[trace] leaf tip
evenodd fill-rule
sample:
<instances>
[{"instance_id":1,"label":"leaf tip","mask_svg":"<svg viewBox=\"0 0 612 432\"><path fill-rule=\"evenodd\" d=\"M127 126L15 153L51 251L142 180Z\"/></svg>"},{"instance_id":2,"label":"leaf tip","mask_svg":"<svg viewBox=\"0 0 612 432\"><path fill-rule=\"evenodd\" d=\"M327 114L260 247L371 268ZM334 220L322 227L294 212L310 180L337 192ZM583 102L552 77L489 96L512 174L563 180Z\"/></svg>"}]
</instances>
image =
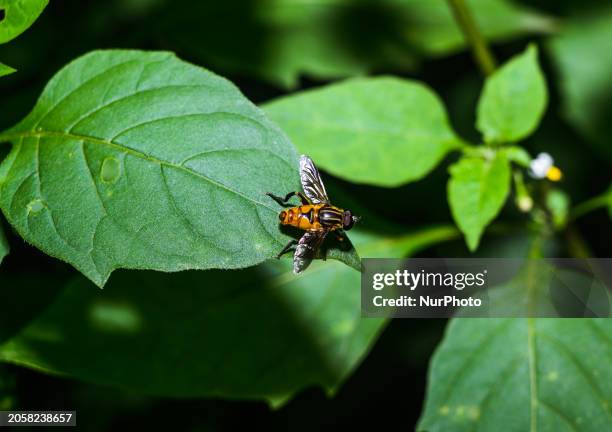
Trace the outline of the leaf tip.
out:
<instances>
[{"instance_id":1,"label":"leaf tip","mask_svg":"<svg viewBox=\"0 0 612 432\"><path fill-rule=\"evenodd\" d=\"M537 58L539 54L539 49L538 45L534 42L530 42L527 46L525 53L530 56Z\"/></svg>"},{"instance_id":2,"label":"leaf tip","mask_svg":"<svg viewBox=\"0 0 612 432\"><path fill-rule=\"evenodd\" d=\"M466 237L466 241L469 251L472 253L476 251L479 245L480 237L480 235L472 237L470 236Z\"/></svg>"},{"instance_id":3,"label":"leaf tip","mask_svg":"<svg viewBox=\"0 0 612 432\"><path fill-rule=\"evenodd\" d=\"M268 396L265 398L270 408L274 411L276 411L280 409L292 398L292 394L282 394L284 395L280 395Z\"/></svg>"},{"instance_id":4,"label":"leaf tip","mask_svg":"<svg viewBox=\"0 0 612 432\"><path fill-rule=\"evenodd\" d=\"M103 290L111 275L114 270L111 270L104 274L97 273L93 274L89 271L85 271L78 267L74 267L76 268L99 289Z\"/></svg>"},{"instance_id":5,"label":"leaf tip","mask_svg":"<svg viewBox=\"0 0 612 432\"><path fill-rule=\"evenodd\" d=\"M0 63L0 77L9 75L15 73L17 70L11 67Z\"/></svg>"}]
</instances>

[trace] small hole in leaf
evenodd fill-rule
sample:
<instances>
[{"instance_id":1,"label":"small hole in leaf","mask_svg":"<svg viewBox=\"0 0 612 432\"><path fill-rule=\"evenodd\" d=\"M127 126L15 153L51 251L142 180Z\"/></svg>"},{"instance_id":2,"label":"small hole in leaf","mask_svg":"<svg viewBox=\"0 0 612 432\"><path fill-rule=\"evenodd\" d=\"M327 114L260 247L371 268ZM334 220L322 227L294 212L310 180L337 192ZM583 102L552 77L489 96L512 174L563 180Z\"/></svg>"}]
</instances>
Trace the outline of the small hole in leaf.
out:
<instances>
[{"instance_id":1,"label":"small hole in leaf","mask_svg":"<svg viewBox=\"0 0 612 432\"><path fill-rule=\"evenodd\" d=\"M4 9L0 9L0 22L2 22L5 18L5 11Z\"/></svg>"}]
</instances>

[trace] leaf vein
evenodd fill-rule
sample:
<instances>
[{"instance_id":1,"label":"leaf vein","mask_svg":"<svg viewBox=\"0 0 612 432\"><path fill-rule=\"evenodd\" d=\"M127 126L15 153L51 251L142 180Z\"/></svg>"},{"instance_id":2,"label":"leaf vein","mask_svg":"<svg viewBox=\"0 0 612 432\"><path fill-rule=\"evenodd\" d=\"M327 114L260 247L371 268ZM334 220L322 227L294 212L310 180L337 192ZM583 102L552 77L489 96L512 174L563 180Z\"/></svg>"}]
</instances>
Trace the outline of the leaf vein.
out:
<instances>
[{"instance_id":1,"label":"leaf vein","mask_svg":"<svg viewBox=\"0 0 612 432\"><path fill-rule=\"evenodd\" d=\"M86 121L96 114L116 104L136 96L140 96L146 93L150 93L171 88L196 88L203 87L210 88L207 86L203 85L169 85L142 90L137 91L110 101L106 102L81 116L74 121L71 125L66 126L65 131L71 133L82 123ZM111 141L114 140L115 136Z\"/></svg>"},{"instance_id":2,"label":"leaf vein","mask_svg":"<svg viewBox=\"0 0 612 432\"><path fill-rule=\"evenodd\" d=\"M547 408L552 412L559 418L565 422L571 429L577 432L580 430L575 422L569 417L563 413L560 409L548 402L542 399L538 400L543 406Z\"/></svg>"},{"instance_id":3,"label":"leaf vein","mask_svg":"<svg viewBox=\"0 0 612 432\"><path fill-rule=\"evenodd\" d=\"M277 210L262 202L256 200L234 189L203 174L183 166L178 165L171 162L162 160L152 156L148 155L130 147L110 141L98 138L88 136L55 131L28 131L5 136L9 139L25 137L56 137L77 140L83 140L92 143L109 146L136 157L187 172L189 174L202 179L214 185L231 193L241 197L246 200L265 208L273 212Z\"/></svg>"},{"instance_id":4,"label":"leaf vein","mask_svg":"<svg viewBox=\"0 0 612 432\"><path fill-rule=\"evenodd\" d=\"M62 241L68 246L75 251L80 251L81 249L77 246L73 244L65 237L61 233L58 228L57 222L52 209L50 203L43 193L42 186L42 173L40 167L40 137L36 137L35 164L35 171L37 183L38 194L38 198L44 202L46 206L49 217L54 230L58 237ZM27 216L28 231L30 231L29 226L29 212Z\"/></svg>"},{"instance_id":5,"label":"leaf vein","mask_svg":"<svg viewBox=\"0 0 612 432\"><path fill-rule=\"evenodd\" d=\"M576 368L585 379L585 380L593 390L596 395L600 398L603 403L607 400L601 388L597 384L596 378L592 376L584 366L566 345L558 339L552 336L546 334L542 334L542 337L549 341L552 345L556 347L558 352L562 353ZM608 416L612 417L609 411L606 407L606 403L601 405Z\"/></svg>"},{"instance_id":6,"label":"leaf vein","mask_svg":"<svg viewBox=\"0 0 612 432\"><path fill-rule=\"evenodd\" d=\"M509 365L498 375L496 380L491 384L484 397L480 403L480 413L486 413L486 408L495 394L495 390L503 385L512 375L518 368L522 364L523 358L519 356L509 363Z\"/></svg>"},{"instance_id":7,"label":"leaf vein","mask_svg":"<svg viewBox=\"0 0 612 432\"><path fill-rule=\"evenodd\" d=\"M86 85L114 69L118 68L130 63L136 63L140 60L136 59L131 59L133 60L128 60L115 65L100 72L88 79L84 81L61 98L61 99L51 106L49 110L44 113L34 125L31 129L36 129L37 126L41 124L43 120L47 117L60 106L71 96Z\"/></svg>"},{"instance_id":8,"label":"leaf vein","mask_svg":"<svg viewBox=\"0 0 612 432\"><path fill-rule=\"evenodd\" d=\"M160 165L160 173L165 191L168 197L170 203L173 208L175 213L185 224L192 232L195 236L204 241L214 246L227 252L231 252L230 251L220 246L211 240L208 236L201 232L196 227L187 216L178 206L174 197L169 187L163 165Z\"/></svg>"},{"instance_id":9,"label":"leaf vein","mask_svg":"<svg viewBox=\"0 0 612 432\"><path fill-rule=\"evenodd\" d=\"M499 331L503 331L513 321L508 319L495 327L491 328L489 334L466 358L458 370L459 372L455 374L450 382L448 383L446 395L441 399L447 403L449 402L454 391L457 386L456 385L467 370L467 366L474 361L478 354L479 354L493 342Z\"/></svg>"}]
</instances>

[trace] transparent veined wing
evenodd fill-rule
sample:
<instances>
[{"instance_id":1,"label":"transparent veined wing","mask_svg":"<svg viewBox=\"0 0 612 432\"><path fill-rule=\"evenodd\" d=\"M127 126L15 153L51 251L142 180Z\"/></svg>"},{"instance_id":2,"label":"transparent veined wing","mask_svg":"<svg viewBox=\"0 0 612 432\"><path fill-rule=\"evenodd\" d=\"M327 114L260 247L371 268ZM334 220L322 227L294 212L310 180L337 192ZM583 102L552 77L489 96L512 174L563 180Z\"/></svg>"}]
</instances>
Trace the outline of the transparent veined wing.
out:
<instances>
[{"instance_id":1,"label":"transparent veined wing","mask_svg":"<svg viewBox=\"0 0 612 432\"><path fill-rule=\"evenodd\" d=\"M305 270L315 257L317 252L326 236L328 231L326 230L319 230L317 231L307 231L300 239L294 253L293 266L293 273L298 274Z\"/></svg>"},{"instance_id":2,"label":"transparent veined wing","mask_svg":"<svg viewBox=\"0 0 612 432\"><path fill-rule=\"evenodd\" d=\"M322 203L329 203L329 199L318 170L310 158L303 154L300 158L300 176L303 190L306 196L315 204Z\"/></svg>"}]
</instances>

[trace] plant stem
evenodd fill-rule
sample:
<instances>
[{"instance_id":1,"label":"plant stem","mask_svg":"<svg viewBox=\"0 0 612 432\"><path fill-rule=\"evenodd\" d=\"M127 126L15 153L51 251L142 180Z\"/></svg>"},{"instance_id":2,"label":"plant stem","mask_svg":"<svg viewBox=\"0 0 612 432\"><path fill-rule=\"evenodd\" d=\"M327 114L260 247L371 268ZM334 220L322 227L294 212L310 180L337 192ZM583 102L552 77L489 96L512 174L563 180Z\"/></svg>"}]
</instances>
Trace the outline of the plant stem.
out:
<instances>
[{"instance_id":1,"label":"plant stem","mask_svg":"<svg viewBox=\"0 0 612 432\"><path fill-rule=\"evenodd\" d=\"M533 259L544 258L543 248L544 250L544 243L545 237L541 229L534 237L531 245L528 252L528 258Z\"/></svg>"},{"instance_id":2,"label":"plant stem","mask_svg":"<svg viewBox=\"0 0 612 432\"><path fill-rule=\"evenodd\" d=\"M584 216L584 215L600 208L607 207L612 199L610 196L610 191L601 195L594 197L575 206L572 210L570 214L570 220L574 220Z\"/></svg>"},{"instance_id":3,"label":"plant stem","mask_svg":"<svg viewBox=\"0 0 612 432\"><path fill-rule=\"evenodd\" d=\"M467 42L471 47L474 58L484 75L487 76L493 73L496 67L496 63L494 57L485 40L479 31L466 3L465 5L465 0L447 0L457 23L461 29Z\"/></svg>"},{"instance_id":4,"label":"plant stem","mask_svg":"<svg viewBox=\"0 0 612 432\"><path fill-rule=\"evenodd\" d=\"M565 233L568 250L572 257L579 258L589 258L593 256L593 254L585 240L580 233L572 224L567 226Z\"/></svg>"}]
</instances>

